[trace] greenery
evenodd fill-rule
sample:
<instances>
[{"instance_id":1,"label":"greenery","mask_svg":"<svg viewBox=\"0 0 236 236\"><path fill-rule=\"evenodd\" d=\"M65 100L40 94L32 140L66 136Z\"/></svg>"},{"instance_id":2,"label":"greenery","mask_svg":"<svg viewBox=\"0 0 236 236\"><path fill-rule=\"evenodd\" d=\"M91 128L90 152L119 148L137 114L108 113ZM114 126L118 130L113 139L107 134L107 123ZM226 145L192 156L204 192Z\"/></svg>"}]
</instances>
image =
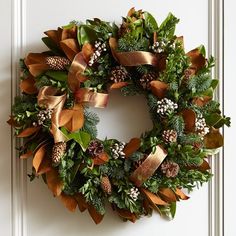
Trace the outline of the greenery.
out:
<instances>
[{"instance_id":1,"label":"greenery","mask_svg":"<svg viewBox=\"0 0 236 236\"><path fill-rule=\"evenodd\" d=\"M107 201L122 218L133 221L156 210L169 219L173 219L176 211L176 201L182 198L176 192L185 189L190 192L212 178L207 162L208 153L214 153L223 143L223 138L217 129L225 125L230 127L230 118L221 113L220 104L212 98L219 81L211 76L211 70L215 62L213 57L206 58L204 46L200 46L189 53L185 52L182 40L175 35L175 29L179 19L170 13L160 25L150 13L131 9L126 17L122 17L122 24L118 25L95 18L86 22L74 21L52 32L42 39L50 51L35 55L20 61L22 94L16 98L12 110L12 116L9 122L15 129L15 134L24 138L24 145L19 148L20 154L24 159L33 154L33 170L29 176L31 181L40 174L55 196L61 194L56 191L60 187L63 194L82 204L79 197L87 203L82 206L87 208L94 219L91 207L100 215L105 215ZM127 144L115 139L99 139L97 129L99 118L88 106L98 101L96 95L109 93L113 86L118 87L124 96L134 96L140 94L145 95L154 127ZM70 65L52 65L46 61L47 57L73 60L70 54L80 53L79 70L75 75ZM155 152L162 149L166 156L163 162L151 174L149 168L143 168L143 163L150 154L153 159L157 158ZM42 106L37 102L45 85L54 90L53 94L43 94L48 102ZM65 49L60 42L66 39L75 42L74 48ZM52 108L52 116L46 120L39 115L47 110ZM66 101L55 102L54 97L65 93ZM129 67L120 58L125 54L133 64ZM80 96L88 88L92 95L85 94L87 105ZM117 48L110 48L110 38L115 38ZM141 64L134 60L145 60L147 54L153 59ZM141 168L141 174L134 180L133 173ZM39 71L31 71L36 60ZM158 204L156 199L166 201L166 205ZM54 144L55 139L59 133L60 141ZM162 193L163 189L168 192L167 196ZM72 204L66 202L66 206L70 208ZM142 182L138 186L137 179ZM89 62L94 57L95 61ZM101 50L103 44L105 49ZM73 81L67 79L72 77ZM153 161L150 166L155 165Z\"/></svg>"}]
</instances>

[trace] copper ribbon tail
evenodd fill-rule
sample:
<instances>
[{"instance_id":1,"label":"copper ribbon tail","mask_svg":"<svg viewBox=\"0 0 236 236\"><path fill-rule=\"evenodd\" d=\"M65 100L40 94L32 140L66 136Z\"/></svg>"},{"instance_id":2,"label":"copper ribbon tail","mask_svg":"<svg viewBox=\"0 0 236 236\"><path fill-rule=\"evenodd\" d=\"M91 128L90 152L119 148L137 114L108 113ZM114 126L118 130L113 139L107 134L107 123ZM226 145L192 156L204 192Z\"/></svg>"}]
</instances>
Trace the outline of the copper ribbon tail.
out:
<instances>
[{"instance_id":1,"label":"copper ribbon tail","mask_svg":"<svg viewBox=\"0 0 236 236\"><path fill-rule=\"evenodd\" d=\"M38 105L42 107L47 107L45 108L53 109L51 120L52 125L51 126L51 130L54 138L54 142L56 143L59 142L66 141L66 138L60 130L59 127L59 119L60 113L64 105L66 98L66 94L58 95L57 96L58 91L56 88L49 86L45 86L41 88L38 95Z\"/></svg>"},{"instance_id":2,"label":"copper ribbon tail","mask_svg":"<svg viewBox=\"0 0 236 236\"><path fill-rule=\"evenodd\" d=\"M137 187L140 187L146 180L152 176L161 164L167 155L167 153L159 144L156 148L155 152L150 154L136 170L131 174L130 179Z\"/></svg>"},{"instance_id":3,"label":"copper ribbon tail","mask_svg":"<svg viewBox=\"0 0 236 236\"><path fill-rule=\"evenodd\" d=\"M156 66L158 65L158 61L156 56L153 53L149 52L141 51L123 52L117 52L117 42L115 38L110 38L109 43L113 57L122 65L125 66L130 66L149 65Z\"/></svg>"},{"instance_id":4,"label":"copper ribbon tail","mask_svg":"<svg viewBox=\"0 0 236 236\"><path fill-rule=\"evenodd\" d=\"M105 93L100 93L96 92L91 88L81 88L75 92L75 98L76 102L80 103L84 103L94 107L100 108L104 108L107 106L108 100L109 95Z\"/></svg>"}]
</instances>

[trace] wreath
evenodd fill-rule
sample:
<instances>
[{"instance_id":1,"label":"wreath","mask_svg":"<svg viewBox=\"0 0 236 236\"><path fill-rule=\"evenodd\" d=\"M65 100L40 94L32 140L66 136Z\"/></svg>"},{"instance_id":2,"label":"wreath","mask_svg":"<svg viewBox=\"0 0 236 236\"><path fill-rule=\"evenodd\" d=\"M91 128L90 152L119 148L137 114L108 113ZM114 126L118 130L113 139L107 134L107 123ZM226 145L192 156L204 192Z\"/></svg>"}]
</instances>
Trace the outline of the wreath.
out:
<instances>
[{"instance_id":1,"label":"wreath","mask_svg":"<svg viewBox=\"0 0 236 236\"><path fill-rule=\"evenodd\" d=\"M19 86L22 93L16 97L8 123L14 127L16 136L25 140L19 149L20 159L33 158L30 179L41 176L54 196L58 197L70 211L75 211L77 205L81 212L87 209L95 223L100 223L105 213L105 203L109 202L112 208L122 219L134 222L144 215L151 215L153 210L170 219L174 218L177 200L187 200L186 190L191 191L197 186L209 181L212 175L206 158L223 145L223 138L218 129L224 125L230 126L230 118L221 115L219 102L213 100L213 92L219 82L211 77L211 69L214 65L214 57L206 59L204 45L185 53L183 37L175 36L175 27L180 20L170 13L160 26L149 12L131 8L119 27L115 24L95 18L84 23L74 21L65 26L45 32L46 36L41 39L50 50L40 53L29 53L25 59L20 60L21 73ZM124 96L145 95L153 124L152 129L126 143L114 138L102 140L98 138L96 126L100 119L89 107L105 108L108 102L109 91L119 89Z\"/></svg>"}]
</instances>

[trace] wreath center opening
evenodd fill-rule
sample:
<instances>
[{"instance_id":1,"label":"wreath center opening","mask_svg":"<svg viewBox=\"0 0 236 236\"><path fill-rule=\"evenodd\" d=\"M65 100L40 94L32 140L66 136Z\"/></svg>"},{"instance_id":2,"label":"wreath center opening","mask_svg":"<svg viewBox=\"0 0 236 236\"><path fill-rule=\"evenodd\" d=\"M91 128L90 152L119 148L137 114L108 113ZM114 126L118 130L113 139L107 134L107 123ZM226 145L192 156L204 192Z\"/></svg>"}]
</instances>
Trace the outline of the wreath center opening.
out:
<instances>
[{"instance_id":1,"label":"wreath center opening","mask_svg":"<svg viewBox=\"0 0 236 236\"><path fill-rule=\"evenodd\" d=\"M90 108L90 110L96 113L99 117L100 121L97 126L98 132L98 138L102 140L107 137L108 138L115 138L127 142L134 137L139 137L142 133L151 129L153 125L150 116L147 104L146 98L142 95L128 96L124 96L119 90L114 90L109 93L109 103L105 109L94 108Z\"/></svg>"}]
</instances>

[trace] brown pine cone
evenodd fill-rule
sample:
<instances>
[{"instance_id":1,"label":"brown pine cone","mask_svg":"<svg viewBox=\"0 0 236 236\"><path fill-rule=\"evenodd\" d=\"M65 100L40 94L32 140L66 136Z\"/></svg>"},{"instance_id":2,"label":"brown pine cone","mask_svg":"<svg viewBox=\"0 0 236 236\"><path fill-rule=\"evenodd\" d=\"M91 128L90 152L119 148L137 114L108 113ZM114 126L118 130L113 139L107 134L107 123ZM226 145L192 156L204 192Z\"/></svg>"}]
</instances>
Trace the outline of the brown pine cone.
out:
<instances>
[{"instance_id":1,"label":"brown pine cone","mask_svg":"<svg viewBox=\"0 0 236 236\"><path fill-rule=\"evenodd\" d=\"M104 147L102 143L100 141L96 140L92 140L89 144L89 145L87 149L88 154L92 156L92 157L96 157L100 155L103 151L104 153Z\"/></svg>"},{"instance_id":2,"label":"brown pine cone","mask_svg":"<svg viewBox=\"0 0 236 236\"><path fill-rule=\"evenodd\" d=\"M121 66L118 66L114 67L111 71L110 81L111 79L114 83L123 82L128 79L129 79L129 74L125 68L126 67Z\"/></svg>"},{"instance_id":3,"label":"brown pine cone","mask_svg":"<svg viewBox=\"0 0 236 236\"><path fill-rule=\"evenodd\" d=\"M103 176L101 180L101 187L105 193L110 194L111 194L112 190L111 182L110 181L108 177L107 176Z\"/></svg>"},{"instance_id":4,"label":"brown pine cone","mask_svg":"<svg viewBox=\"0 0 236 236\"><path fill-rule=\"evenodd\" d=\"M70 60L64 57L58 56L48 56L50 57L46 57L46 63L50 68L52 70L64 70L66 66L70 65Z\"/></svg>"},{"instance_id":5,"label":"brown pine cone","mask_svg":"<svg viewBox=\"0 0 236 236\"><path fill-rule=\"evenodd\" d=\"M162 136L165 142L168 143L172 143L177 141L177 132L174 130L164 130Z\"/></svg>"},{"instance_id":6,"label":"brown pine cone","mask_svg":"<svg viewBox=\"0 0 236 236\"><path fill-rule=\"evenodd\" d=\"M173 178L177 176L179 171L179 165L177 163L170 161L166 161L161 165L161 169L162 173L166 175L166 177L171 178Z\"/></svg>"},{"instance_id":7,"label":"brown pine cone","mask_svg":"<svg viewBox=\"0 0 236 236\"><path fill-rule=\"evenodd\" d=\"M57 165L58 164L60 163L61 159L64 154L66 150L66 142L57 142L59 143L55 143L52 149L52 162Z\"/></svg>"},{"instance_id":8,"label":"brown pine cone","mask_svg":"<svg viewBox=\"0 0 236 236\"><path fill-rule=\"evenodd\" d=\"M153 72L149 72L151 73L147 73L142 76L139 81L140 81L140 83L144 90L149 90L150 88L150 82L156 79L157 77L157 75Z\"/></svg>"}]
</instances>

